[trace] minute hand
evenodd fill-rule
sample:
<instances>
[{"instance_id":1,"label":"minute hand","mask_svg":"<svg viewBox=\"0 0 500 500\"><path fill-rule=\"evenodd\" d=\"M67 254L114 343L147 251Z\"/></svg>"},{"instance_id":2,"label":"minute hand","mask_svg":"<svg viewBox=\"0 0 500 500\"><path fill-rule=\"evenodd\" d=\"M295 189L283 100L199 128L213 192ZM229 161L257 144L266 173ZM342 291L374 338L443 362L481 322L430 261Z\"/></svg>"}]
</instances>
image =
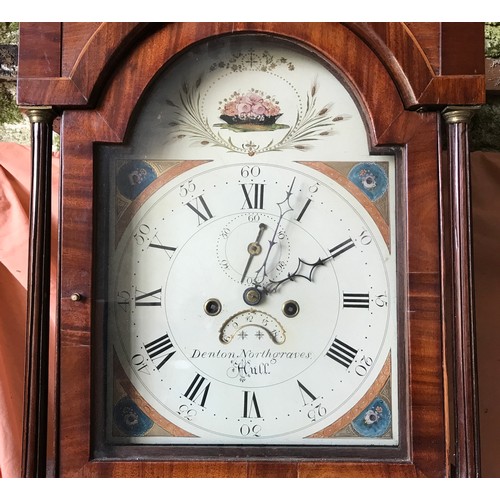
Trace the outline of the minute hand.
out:
<instances>
[{"instance_id":1,"label":"minute hand","mask_svg":"<svg viewBox=\"0 0 500 500\"><path fill-rule=\"evenodd\" d=\"M293 187L295 180L295 176L286 194L285 199L277 204L279 209L280 214L271 240L269 240L269 245L264 261L262 265L256 272L255 277L253 281L254 285L258 285L262 284L264 280L267 276L267 263L273 246L277 244L276 238L278 233L279 227L284 216L288 212L294 210L290 205L289 200L293 192ZM286 203L287 207L283 208Z\"/></svg>"},{"instance_id":2,"label":"minute hand","mask_svg":"<svg viewBox=\"0 0 500 500\"><path fill-rule=\"evenodd\" d=\"M313 275L314 271L317 267L322 266L328 261L337 257L346 251L354 247L355 245L353 240L350 238L329 250L330 255L326 257L317 259L317 261L310 263L300 258L297 266L295 270L287 275L287 277L280 280L271 280L264 287L265 293L274 293L283 284L289 281L293 281L297 278L303 278L311 282L313 281Z\"/></svg>"}]
</instances>

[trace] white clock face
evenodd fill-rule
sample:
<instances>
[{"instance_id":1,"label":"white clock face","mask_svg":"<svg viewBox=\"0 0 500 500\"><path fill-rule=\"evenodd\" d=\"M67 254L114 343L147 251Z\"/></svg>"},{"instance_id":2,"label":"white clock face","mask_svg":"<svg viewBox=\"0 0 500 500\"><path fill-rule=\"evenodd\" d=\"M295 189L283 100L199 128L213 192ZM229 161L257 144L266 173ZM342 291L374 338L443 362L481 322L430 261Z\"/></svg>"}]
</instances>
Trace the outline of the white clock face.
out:
<instances>
[{"instance_id":1,"label":"white clock face","mask_svg":"<svg viewBox=\"0 0 500 500\"><path fill-rule=\"evenodd\" d=\"M153 193L136 209L111 256L108 327L119 361L137 393L155 413L170 424L168 434L155 442L239 443L326 443L332 426L356 407L358 414L377 394L366 396L387 365L389 354L395 359L395 261L384 225L347 189L339 183L332 169L293 162L253 162L225 164L218 160L186 169L174 178L157 185ZM370 443L369 436L357 441L360 445Z\"/></svg>"}]
</instances>

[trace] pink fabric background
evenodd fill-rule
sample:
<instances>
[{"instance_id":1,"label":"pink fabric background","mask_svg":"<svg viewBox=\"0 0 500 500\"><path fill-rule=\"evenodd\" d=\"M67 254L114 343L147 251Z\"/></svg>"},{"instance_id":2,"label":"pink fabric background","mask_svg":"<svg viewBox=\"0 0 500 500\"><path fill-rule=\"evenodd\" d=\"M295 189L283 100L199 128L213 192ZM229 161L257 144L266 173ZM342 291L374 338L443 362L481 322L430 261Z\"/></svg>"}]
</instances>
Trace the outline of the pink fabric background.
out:
<instances>
[{"instance_id":1,"label":"pink fabric background","mask_svg":"<svg viewBox=\"0 0 500 500\"><path fill-rule=\"evenodd\" d=\"M0 472L3 477L20 477L23 403L24 381L26 305L27 274L29 245L29 216L31 173L31 149L21 145L9 143L0 143ZM58 154L54 162L54 188L58 184ZM55 259L52 258L52 276L55 277ZM54 215L58 200L53 198L52 203ZM55 293L55 280L53 279L52 293ZM53 243L53 257L57 246ZM53 216L53 229L56 221ZM57 194L57 188L52 191Z\"/></svg>"}]
</instances>

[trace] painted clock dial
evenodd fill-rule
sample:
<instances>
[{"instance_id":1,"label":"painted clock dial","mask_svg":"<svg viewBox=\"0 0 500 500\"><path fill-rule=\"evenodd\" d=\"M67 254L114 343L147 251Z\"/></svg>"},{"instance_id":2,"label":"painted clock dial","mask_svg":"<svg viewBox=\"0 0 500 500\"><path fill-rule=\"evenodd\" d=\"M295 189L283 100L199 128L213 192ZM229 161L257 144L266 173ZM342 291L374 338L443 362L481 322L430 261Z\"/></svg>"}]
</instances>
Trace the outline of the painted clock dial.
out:
<instances>
[{"instance_id":1,"label":"painted clock dial","mask_svg":"<svg viewBox=\"0 0 500 500\"><path fill-rule=\"evenodd\" d=\"M193 48L162 74L146 96L126 147L103 146L100 157L107 186L107 249L104 266L107 270L108 435L116 442L167 444L171 443L398 446L398 408L394 169L394 157L369 155L365 129L355 101L331 71L312 55L286 43L257 36L233 36Z\"/></svg>"}]
</instances>

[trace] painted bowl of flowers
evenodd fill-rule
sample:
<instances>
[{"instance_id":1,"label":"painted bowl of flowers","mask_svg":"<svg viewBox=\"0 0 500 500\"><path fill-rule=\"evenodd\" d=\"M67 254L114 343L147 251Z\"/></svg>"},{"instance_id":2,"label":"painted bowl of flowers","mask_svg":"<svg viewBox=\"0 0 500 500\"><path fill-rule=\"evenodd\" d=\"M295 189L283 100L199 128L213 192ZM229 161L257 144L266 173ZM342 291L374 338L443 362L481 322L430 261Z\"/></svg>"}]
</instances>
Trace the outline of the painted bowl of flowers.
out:
<instances>
[{"instance_id":1,"label":"painted bowl of flowers","mask_svg":"<svg viewBox=\"0 0 500 500\"><path fill-rule=\"evenodd\" d=\"M282 114L277 102L271 96L266 96L263 92L253 89L246 93L235 92L227 99L225 99L220 108L220 118L229 125L243 125L272 126Z\"/></svg>"}]
</instances>

